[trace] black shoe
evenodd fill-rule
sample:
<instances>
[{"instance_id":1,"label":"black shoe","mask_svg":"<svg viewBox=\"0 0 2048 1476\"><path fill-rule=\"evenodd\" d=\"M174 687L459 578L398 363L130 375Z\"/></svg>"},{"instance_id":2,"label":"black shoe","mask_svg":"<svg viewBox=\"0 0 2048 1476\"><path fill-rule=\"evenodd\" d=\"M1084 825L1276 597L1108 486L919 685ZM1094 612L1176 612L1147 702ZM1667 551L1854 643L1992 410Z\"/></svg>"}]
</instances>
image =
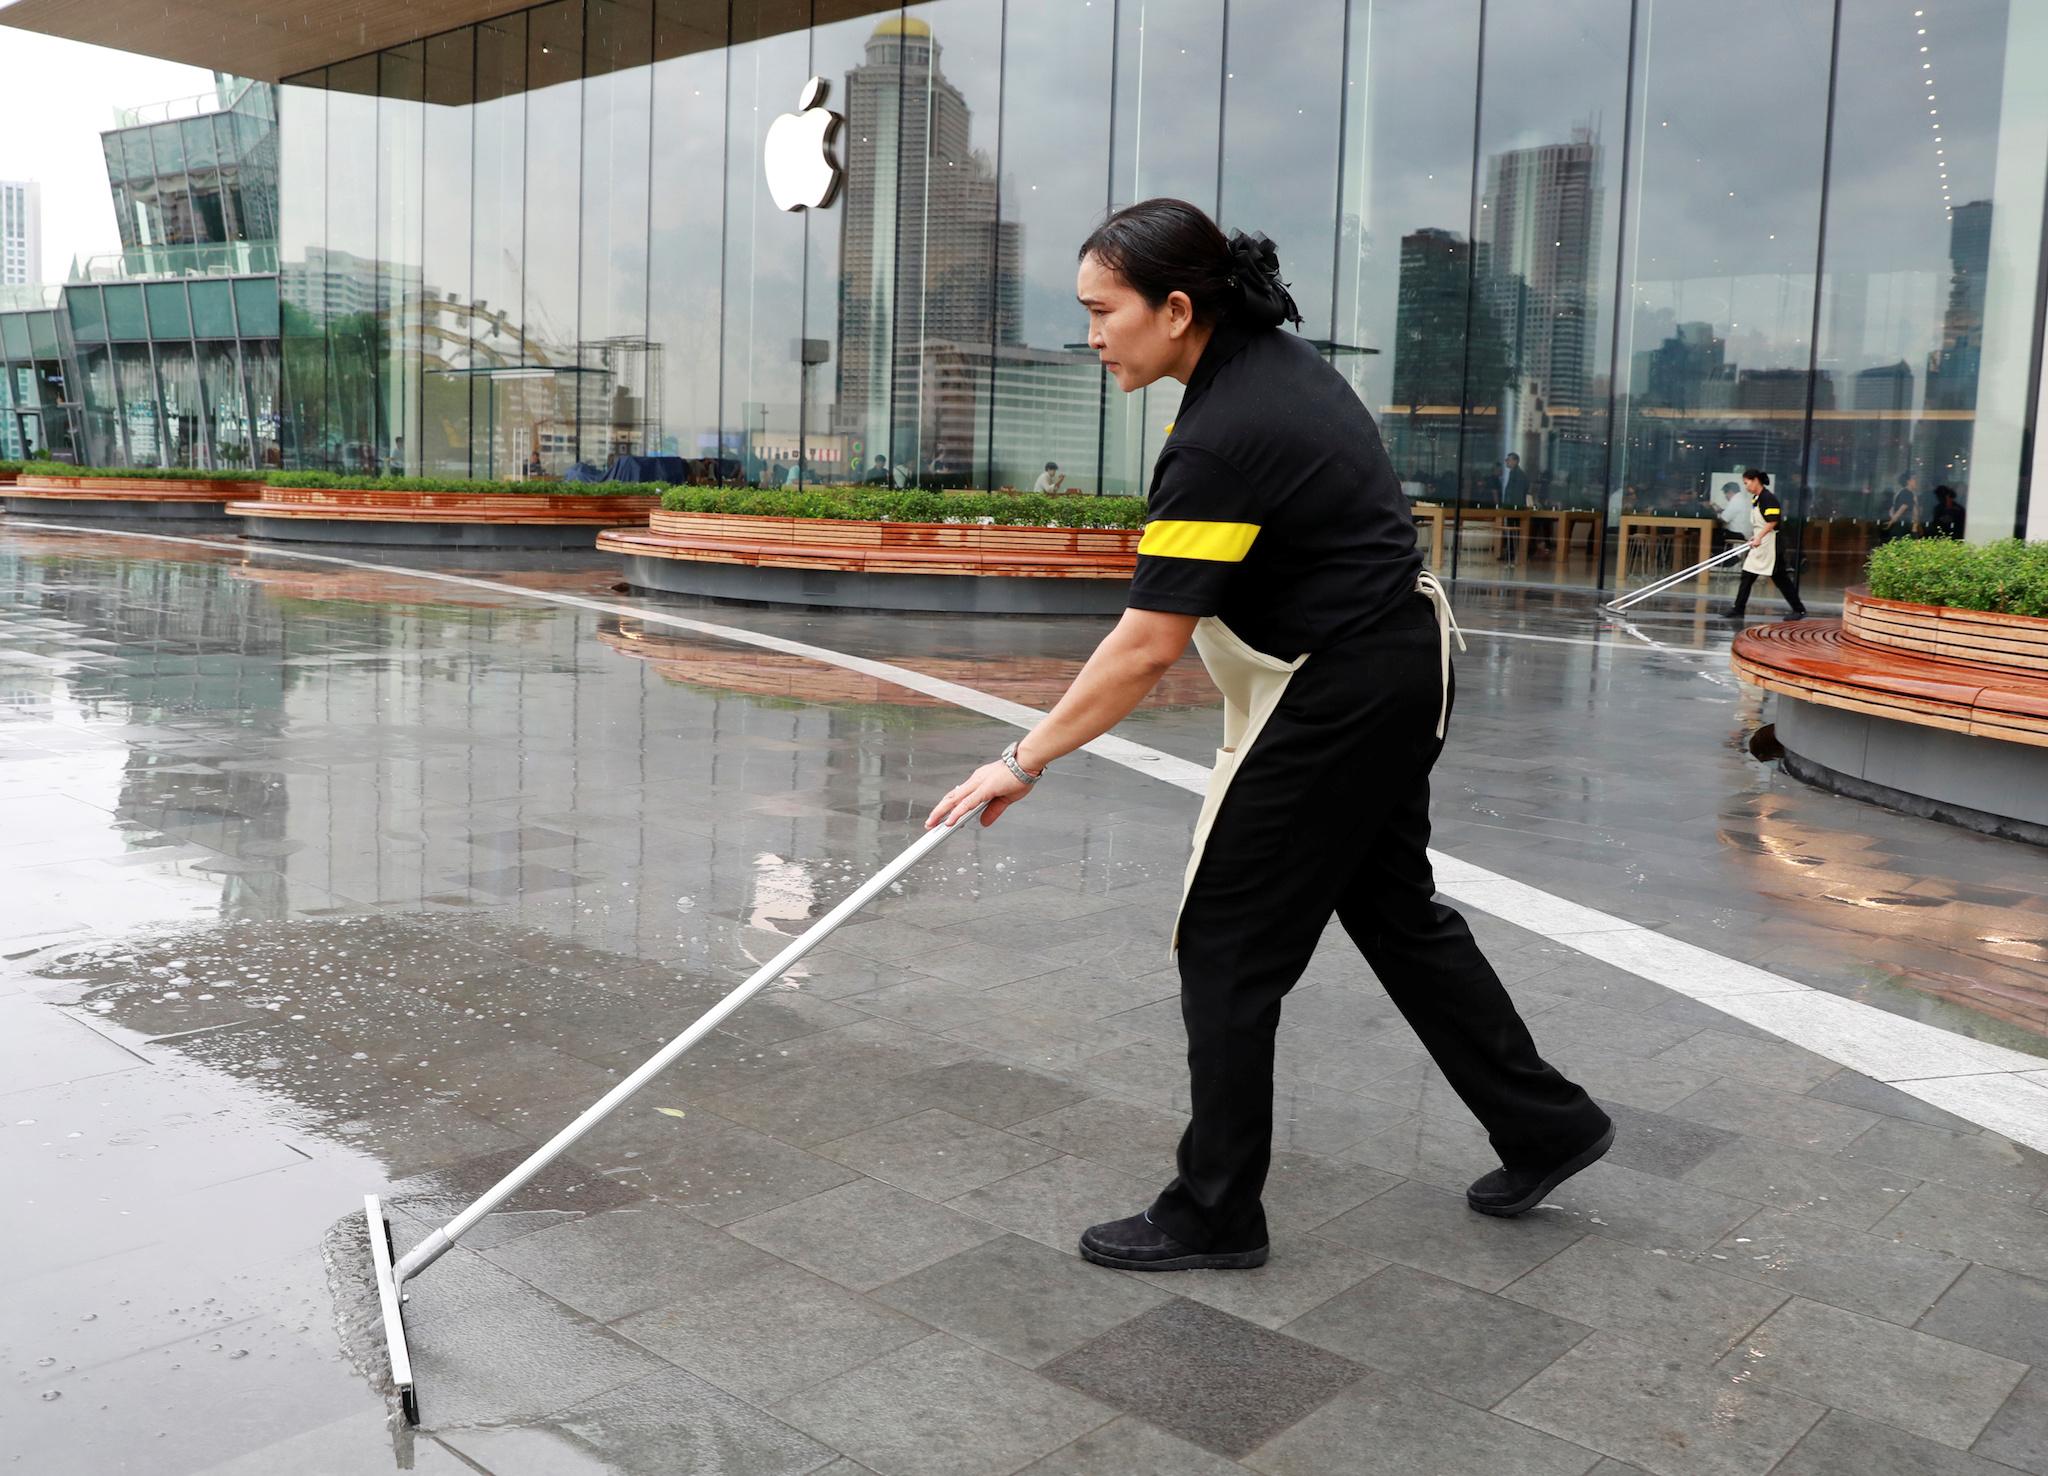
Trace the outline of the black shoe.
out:
<instances>
[{"instance_id":1,"label":"black shoe","mask_svg":"<svg viewBox=\"0 0 2048 1476\"><path fill-rule=\"evenodd\" d=\"M1534 1208L1563 1181L1586 1168L1605 1155L1613 1143L1615 1130L1610 1120L1601 1133L1586 1147L1551 1168L1538 1171L1517 1171L1504 1168L1494 1170L1474 1182L1467 1190L1468 1204L1477 1212L1500 1217L1514 1217Z\"/></svg>"},{"instance_id":2,"label":"black shoe","mask_svg":"<svg viewBox=\"0 0 2048 1476\"><path fill-rule=\"evenodd\" d=\"M1803 608L1791 612L1785 618L1785 623L1790 623L1802 621L1808 618L1808 612Z\"/></svg>"},{"instance_id":3,"label":"black shoe","mask_svg":"<svg viewBox=\"0 0 2048 1476\"><path fill-rule=\"evenodd\" d=\"M1745 618L1745 612L1738 610L1730 609L1722 612L1717 618L1724 621L1733 622L1742 622Z\"/></svg>"},{"instance_id":4,"label":"black shoe","mask_svg":"<svg viewBox=\"0 0 2048 1476\"><path fill-rule=\"evenodd\" d=\"M1080 1238L1079 1248L1083 1258L1100 1265L1134 1271L1166 1271L1200 1269L1251 1269L1267 1263L1270 1246L1235 1252L1199 1252L1177 1241L1142 1214L1124 1219L1091 1226Z\"/></svg>"}]
</instances>

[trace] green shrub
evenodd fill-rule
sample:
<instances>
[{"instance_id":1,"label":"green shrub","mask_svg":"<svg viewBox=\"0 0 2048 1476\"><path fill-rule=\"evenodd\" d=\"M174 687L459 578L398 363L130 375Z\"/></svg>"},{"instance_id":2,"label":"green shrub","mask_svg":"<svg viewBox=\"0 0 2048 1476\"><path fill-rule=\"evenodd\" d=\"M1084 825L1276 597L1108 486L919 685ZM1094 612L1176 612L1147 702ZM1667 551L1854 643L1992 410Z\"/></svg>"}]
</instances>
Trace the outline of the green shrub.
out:
<instances>
[{"instance_id":1,"label":"green shrub","mask_svg":"<svg viewBox=\"0 0 2048 1476\"><path fill-rule=\"evenodd\" d=\"M268 472L262 479L266 485L341 490L401 491L464 494L504 494L590 496L658 495L666 490L665 484L608 482L598 483L535 481L518 482L444 478L387 476L374 477L315 471Z\"/></svg>"},{"instance_id":2,"label":"green shrub","mask_svg":"<svg viewBox=\"0 0 2048 1476\"><path fill-rule=\"evenodd\" d=\"M1912 603L2033 616L2048 616L2048 542L2025 542L2015 538L1980 546L1945 538L1899 539L1876 548L1869 561L1868 582L1873 597Z\"/></svg>"},{"instance_id":3,"label":"green shrub","mask_svg":"<svg viewBox=\"0 0 2048 1476\"><path fill-rule=\"evenodd\" d=\"M20 473L28 463L14 460L0 460L0 475Z\"/></svg>"},{"instance_id":4,"label":"green shrub","mask_svg":"<svg viewBox=\"0 0 2048 1476\"><path fill-rule=\"evenodd\" d=\"M854 486L825 486L800 489L681 487L663 493L663 508L681 512L875 521L942 523L987 522L1003 526L1135 529L1143 525L1145 502L1137 497L1048 496L1036 494L902 490Z\"/></svg>"},{"instance_id":5,"label":"green shrub","mask_svg":"<svg viewBox=\"0 0 2048 1476\"><path fill-rule=\"evenodd\" d=\"M142 468L81 466L45 461L31 461L19 467L23 474L33 476L100 478L155 481L251 480L228 471L188 468Z\"/></svg>"}]
</instances>

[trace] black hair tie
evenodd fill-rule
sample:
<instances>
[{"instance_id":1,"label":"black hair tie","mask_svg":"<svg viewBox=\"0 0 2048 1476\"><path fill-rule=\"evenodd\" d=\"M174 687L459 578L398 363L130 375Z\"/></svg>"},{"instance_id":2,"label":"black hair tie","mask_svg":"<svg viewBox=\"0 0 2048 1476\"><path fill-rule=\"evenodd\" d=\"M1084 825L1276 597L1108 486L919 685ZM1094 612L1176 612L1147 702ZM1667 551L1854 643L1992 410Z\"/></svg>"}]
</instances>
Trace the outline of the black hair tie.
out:
<instances>
[{"instance_id":1,"label":"black hair tie","mask_svg":"<svg viewBox=\"0 0 2048 1476\"><path fill-rule=\"evenodd\" d=\"M1276 326L1285 320L1300 328L1303 318L1285 283L1281 280L1277 250L1272 240L1263 234L1248 234L1238 230L1230 235L1229 248L1232 264L1229 280L1238 290L1247 317L1262 326Z\"/></svg>"}]
</instances>

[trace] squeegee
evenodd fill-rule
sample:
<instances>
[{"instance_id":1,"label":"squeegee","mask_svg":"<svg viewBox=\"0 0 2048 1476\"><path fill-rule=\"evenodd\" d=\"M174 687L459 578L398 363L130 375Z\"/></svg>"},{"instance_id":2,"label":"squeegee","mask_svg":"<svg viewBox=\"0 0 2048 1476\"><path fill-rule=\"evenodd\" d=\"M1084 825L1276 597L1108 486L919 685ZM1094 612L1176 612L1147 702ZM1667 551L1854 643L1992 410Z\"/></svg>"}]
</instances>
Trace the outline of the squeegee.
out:
<instances>
[{"instance_id":1,"label":"squeegee","mask_svg":"<svg viewBox=\"0 0 2048 1476\"><path fill-rule=\"evenodd\" d=\"M389 1223L378 1195L365 1196L364 1212L392 1376L408 1423L419 1424L419 1404L404 1324L405 1285L436 1261L464 1235L768 984L778 979L835 930L955 832L981 812L980 805L957 821L931 829L535 1152L441 1228L434 1230L402 1257L396 1256Z\"/></svg>"},{"instance_id":2,"label":"squeegee","mask_svg":"<svg viewBox=\"0 0 2048 1476\"><path fill-rule=\"evenodd\" d=\"M1672 588L1689 578L1701 575L1737 557L1745 555L1750 551L1747 543L1735 545L1714 556L1602 605L1602 609L1612 613L1623 611L1642 601Z\"/></svg>"}]
</instances>

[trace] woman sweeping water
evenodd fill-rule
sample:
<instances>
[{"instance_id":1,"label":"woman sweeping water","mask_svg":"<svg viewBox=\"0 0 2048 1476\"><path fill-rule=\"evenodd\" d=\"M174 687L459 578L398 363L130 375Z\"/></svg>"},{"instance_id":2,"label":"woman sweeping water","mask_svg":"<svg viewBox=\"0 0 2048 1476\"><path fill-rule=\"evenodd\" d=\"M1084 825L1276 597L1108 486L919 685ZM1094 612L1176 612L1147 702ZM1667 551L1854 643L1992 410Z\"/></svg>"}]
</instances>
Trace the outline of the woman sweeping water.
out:
<instances>
[{"instance_id":1,"label":"woman sweeping water","mask_svg":"<svg viewBox=\"0 0 2048 1476\"><path fill-rule=\"evenodd\" d=\"M1090 1261L1131 1270L1255 1268L1270 1254L1261 1195L1271 1155L1274 1045L1282 1005L1334 913L1461 1099L1485 1127L1503 1164L1469 1186L1468 1203L1488 1215L1518 1215L1609 1149L1613 1124L1588 1095L1545 1062L1459 913L1437 902L1429 858L1428 775L1442 748L1453 699L1449 602L1420 560L1411 519L1373 421L1345 380L1281 322L1300 323L1270 240L1224 233L1194 205L1161 198L1115 212L1081 247L1077 285L1095 351L1126 394L1168 377L1187 386L1178 417L1156 466L1127 611L1050 714L1027 735L946 795L926 825L959 819L985 802L984 825L1027 795L1049 767L1125 718L1194 640L1225 701L1225 737L1197 826L1174 938L1189 1047L1192 1117L1178 1150L1176 1175L1148 1209L1086 1229L1080 1250Z\"/></svg>"}]
</instances>

